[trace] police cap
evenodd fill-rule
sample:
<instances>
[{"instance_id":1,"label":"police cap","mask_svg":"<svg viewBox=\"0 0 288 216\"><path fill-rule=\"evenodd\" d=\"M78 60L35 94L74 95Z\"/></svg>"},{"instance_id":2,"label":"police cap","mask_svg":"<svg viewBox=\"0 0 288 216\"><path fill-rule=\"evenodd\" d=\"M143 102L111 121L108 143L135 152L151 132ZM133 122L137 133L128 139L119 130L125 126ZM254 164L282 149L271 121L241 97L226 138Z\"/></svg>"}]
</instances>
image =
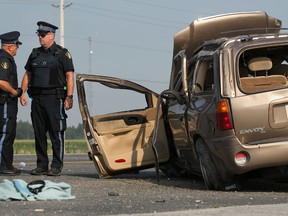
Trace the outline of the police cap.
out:
<instances>
[{"instance_id":1,"label":"police cap","mask_svg":"<svg viewBox=\"0 0 288 216\"><path fill-rule=\"evenodd\" d=\"M0 34L1 43L4 44L16 44L20 45L23 43L19 41L20 32L16 31L12 31L12 32L5 33L1 35Z\"/></svg>"},{"instance_id":2,"label":"police cap","mask_svg":"<svg viewBox=\"0 0 288 216\"><path fill-rule=\"evenodd\" d=\"M40 33L44 33L51 32L55 33L55 32L58 28L58 27L51 24L43 21L38 21L40 22L37 22L38 27L37 32Z\"/></svg>"}]
</instances>

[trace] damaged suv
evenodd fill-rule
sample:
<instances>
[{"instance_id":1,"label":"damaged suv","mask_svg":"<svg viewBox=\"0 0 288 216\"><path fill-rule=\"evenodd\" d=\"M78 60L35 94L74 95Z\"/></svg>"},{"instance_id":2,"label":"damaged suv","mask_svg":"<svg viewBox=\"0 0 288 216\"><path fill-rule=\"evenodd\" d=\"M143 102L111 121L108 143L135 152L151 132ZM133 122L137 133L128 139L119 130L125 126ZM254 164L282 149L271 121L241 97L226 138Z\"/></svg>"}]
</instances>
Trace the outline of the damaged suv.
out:
<instances>
[{"instance_id":1,"label":"damaged suv","mask_svg":"<svg viewBox=\"0 0 288 216\"><path fill-rule=\"evenodd\" d=\"M160 170L169 177L183 177L198 175L202 176L208 189L213 190L236 190L240 179L253 176L286 182L288 178L288 89L287 81L288 71L288 34L281 33L281 21L262 12L255 11L225 14L196 20L175 35L172 66L169 88L158 94L133 82L116 78L96 75L78 74L76 82L80 109L83 121L84 134L87 140L89 157L94 161L98 175L103 178L156 166L156 170ZM123 111L118 110L108 113L94 113L93 104L87 95L92 84L115 90L114 92L132 92L139 95L134 98L142 99L142 107L138 107L132 98L128 104L136 106ZM105 91L105 101L111 101L107 90L92 91L96 97ZM119 96L117 102L106 106L121 107L122 98ZM103 101L94 97L97 105L101 105Z\"/></svg>"}]
</instances>

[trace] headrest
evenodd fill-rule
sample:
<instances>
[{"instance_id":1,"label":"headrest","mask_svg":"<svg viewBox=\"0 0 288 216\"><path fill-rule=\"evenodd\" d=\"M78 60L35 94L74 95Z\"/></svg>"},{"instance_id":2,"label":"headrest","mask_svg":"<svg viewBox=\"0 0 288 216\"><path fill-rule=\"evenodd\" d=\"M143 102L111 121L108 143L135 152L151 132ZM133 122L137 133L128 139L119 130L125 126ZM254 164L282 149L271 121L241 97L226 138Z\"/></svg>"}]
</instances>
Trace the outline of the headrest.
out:
<instances>
[{"instance_id":1,"label":"headrest","mask_svg":"<svg viewBox=\"0 0 288 216\"><path fill-rule=\"evenodd\" d=\"M249 70L253 71L257 71L270 70L272 67L272 62L270 58L266 57L257 57L252 59L248 62L248 66Z\"/></svg>"}]
</instances>

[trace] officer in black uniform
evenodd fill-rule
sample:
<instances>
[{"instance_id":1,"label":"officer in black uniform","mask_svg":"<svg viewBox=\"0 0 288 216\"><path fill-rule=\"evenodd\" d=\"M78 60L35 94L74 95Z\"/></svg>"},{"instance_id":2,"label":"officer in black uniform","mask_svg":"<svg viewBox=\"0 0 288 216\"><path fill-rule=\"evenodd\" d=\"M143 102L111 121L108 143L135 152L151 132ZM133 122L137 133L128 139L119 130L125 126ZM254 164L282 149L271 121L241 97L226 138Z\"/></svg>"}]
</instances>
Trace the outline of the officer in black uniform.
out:
<instances>
[{"instance_id":1,"label":"officer in black uniform","mask_svg":"<svg viewBox=\"0 0 288 216\"><path fill-rule=\"evenodd\" d=\"M59 28L42 20L36 23L38 26L37 33L41 47L35 48L30 55L25 66L26 71L23 77L21 88L25 93L26 89L30 98L32 98L31 111L31 117L34 130L37 159L37 167L31 171L31 175L41 175L45 174L53 176L59 176L63 167L64 145L64 133L66 129L66 120L67 116L65 110L71 109L73 105L74 73L74 68L71 56L67 49L63 48L55 43L55 31ZM49 159L47 153L47 131L52 144L53 156L52 162L49 170ZM23 94L20 99L21 105L27 105L26 96Z\"/></svg>"},{"instance_id":2,"label":"officer in black uniform","mask_svg":"<svg viewBox=\"0 0 288 216\"><path fill-rule=\"evenodd\" d=\"M0 171L1 175L18 175L22 172L13 166L13 144L15 139L16 133L16 124L18 108L18 99L22 94L22 90L18 86L17 68L15 63L14 58L20 45L22 44L19 40L20 33L17 31L13 31L0 35L1 42L0 57L0 120Z\"/></svg>"}]
</instances>

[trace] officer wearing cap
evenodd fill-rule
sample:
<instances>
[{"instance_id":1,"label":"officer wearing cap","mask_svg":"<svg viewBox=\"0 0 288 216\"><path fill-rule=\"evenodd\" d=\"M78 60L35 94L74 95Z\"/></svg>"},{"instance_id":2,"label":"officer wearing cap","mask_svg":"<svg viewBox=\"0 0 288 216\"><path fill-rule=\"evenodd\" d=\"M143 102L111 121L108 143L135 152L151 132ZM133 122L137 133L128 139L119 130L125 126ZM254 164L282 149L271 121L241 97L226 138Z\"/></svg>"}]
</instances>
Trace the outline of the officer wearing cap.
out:
<instances>
[{"instance_id":1,"label":"officer wearing cap","mask_svg":"<svg viewBox=\"0 0 288 216\"><path fill-rule=\"evenodd\" d=\"M31 171L31 175L41 175L45 174L53 176L59 176L63 167L64 147L64 133L66 129L66 120L67 116L65 110L71 109L73 105L74 75L74 68L71 55L67 49L63 48L55 43L55 33L58 27L46 22L41 21L37 22L38 27L37 33L41 47L34 48L29 57L25 66L26 71L22 80L22 88L25 93L26 90L32 99L31 110L31 117L34 130L37 159L37 167ZM53 158L49 168L49 159L47 153L47 131L52 144ZM26 97L24 93L20 99L21 105L27 105Z\"/></svg>"},{"instance_id":2,"label":"officer wearing cap","mask_svg":"<svg viewBox=\"0 0 288 216\"><path fill-rule=\"evenodd\" d=\"M16 122L18 110L18 99L22 94L22 90L18 86L17 68L14 60L14 56L16 55L19 45L23 44L19 40L20 33L17 31L13 31L0 35L1 42L0 57L0 120L1 118L0 125L0 175L18 175L22 172L13 166L13 144L15 139L16 133Z\"/></svg>"}]
</instances>

